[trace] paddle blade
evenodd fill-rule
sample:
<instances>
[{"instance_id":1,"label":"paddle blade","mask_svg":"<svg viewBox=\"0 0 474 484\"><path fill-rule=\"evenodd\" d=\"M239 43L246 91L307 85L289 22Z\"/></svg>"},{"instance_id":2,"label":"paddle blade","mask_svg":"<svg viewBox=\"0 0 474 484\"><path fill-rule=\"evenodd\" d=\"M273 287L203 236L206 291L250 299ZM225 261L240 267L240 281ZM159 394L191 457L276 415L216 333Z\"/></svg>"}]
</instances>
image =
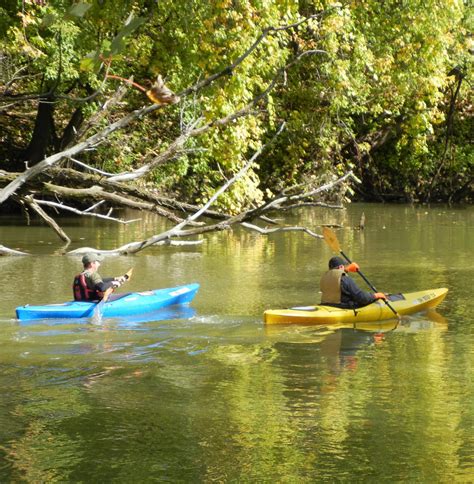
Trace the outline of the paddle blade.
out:
<instances>
[{"instance_id":1,"label":"paddle blade","mask_svg":"<svg viewBox=\"0 0 474 484\"><path fill-rule=\"evenodd\" d=\"M115 286L112 286L105 291L103 296L101 300L99 301L94 309L92 320L93 324L100 324L101 320L102 320L102 316L104 305L107 301L110 296L115 290ZM133 268L130 268L124 276L125 280L128 281L131 277L133 272Z\"/></svg>"},{"instance_id":2,"label":"paddle blade","mask_svg":"<svg viewBox=\"0 0 474 484\"><path fill-rule=\"evenodd\" d=\"M323 227L323 236L325 241L328 245L333 251L338 253L342 250L340 250L340 245L336 235L335 232L328 227Z\"/></svg>"}]
</instances>

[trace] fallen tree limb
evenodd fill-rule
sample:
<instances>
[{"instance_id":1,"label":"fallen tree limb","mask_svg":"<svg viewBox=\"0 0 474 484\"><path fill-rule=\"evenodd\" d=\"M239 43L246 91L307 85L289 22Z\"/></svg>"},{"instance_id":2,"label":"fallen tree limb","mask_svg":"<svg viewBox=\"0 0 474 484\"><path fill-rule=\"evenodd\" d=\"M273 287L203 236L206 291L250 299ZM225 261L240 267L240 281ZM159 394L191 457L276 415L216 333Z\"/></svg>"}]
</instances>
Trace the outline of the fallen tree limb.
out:
<instances>
[{"instance_id":1,"label":"fallen tree limb","mask_svg":"<svg viewBox=\"0 0 474 484\"><path fill-rule=\"evenodd\" d=\"M111 250L102 250L98 248L83 247L69 252L65 255L76 255L91 251L95 251L105 255L118 255L136 253L148 247L158 245L194 245L201 244L203 240L191 241L178 241L172 239L202 235L206 233L231 229L233 225L240 224L246 228L264 235L268 235L279 232L299 231L307 234L315 238L323 238L307 227L293 226L263 228L249 222L254 219L262 220L275 225L279 222L267 217L266 213L277 210L282 210L286 208L282 203L283 198L290 198L294 201L319 194L346 182L348 178L352 176L351 171L340 178L322 186L300 194L294 193L289 197L282 197L280 193L274 198L280 202L278 204L266 203L261 206L234 216L225 215L225 219L221 220L215 224L203 225L195 228L185 229L185 225L189 225L199 217L206 213L210 206L215 200L247 171L266 146L263 146L246 164L237 174L217 191L207 204L171 229L142 241L129 243ZM290 207L299 207L301 203L293 203ZM92 193L102 193L97 188ZM16 255L26 255L24 252Z\"/></svg>"},{"instance_id":2,"label":"fallen tree limb","mask_svg":"<svg viewBox=\"0 0 474 484\"><path fill-rule=\"evenodd\" d=\"M242 222L241 225L247 228L258 232L259 233L264 235L273 234L277 232L296 231L302 231L315 238L321 239L325 237L312 231L306 227L298 226L289 226L269 228L263 228L247 222Z\"/></svg>"},{"instance_id":3,"label":"fallen tree limb","mask_svg":"<svg viewBox=\"0 0 474 484\"><path fill-rule=\"evenodd\" d=\"M270 234L282 231L301 231L315 238L322 238L322 236L305 227L284 227L262 228L248 222L253 219L262 217L268 211L279 209L285 201L296 201L313 197L344 183L354 175L350 172L337 179L303 193L284 196L278 195L271 201L255 209L247 211L214 224L186 230L185 226L202 215L216 199L245 174L265 148L276 138L285 126L282 125L271 141L259 149L239 171L236 175L221 186L205 205L199 210L171 229L151 237L143 241L130 243L109 251L102 251L98 249L92 249L104 254L115 255L136 253L154 245L165 243L175 237L186 237L200 235L211 231L228 230L232 225L239 223L245 227L263 234ZM73 253L83 253L87 248L77 249Z\"/></svg>"},{"instance_id":4,"label":"fallen tree limb","mask_svg":"<svg viewBox=\"0 0 474 484\"><path fill-rule=\"evenodd\" d=\"M138 201L104 190L103 187L98 186L94 186L87 188L73 188L57 185L50 183L45 183L44 185L50 193L70 199L85 200L83 199L100 201L105 200L117 205L127 206L130 208L141 210L148 210L152 211L153 207L148 203Z\"/></svg>"},{"instance_id":5,"label":"fallen tree limb","mask_svg":"<svg viewBox=\"0 0 474 484\"><path fill-rule=\"evenodd\" d=\"M206 232L226 229L230 227L225 221L217 224L184 231L183 228L191 222L195 220L205 212L217 199L224 192L233 184L244 175L267 146L273 142L275 138L279 135L284 128L284 122L270 142L264 145L258 150L254 154L244 166L239 170L237 174L220 187L202 208L174 227L160 234L155 235L143 241L130 243L108 252L116 255L121 254L127 254L136 253L146 248L157 244L164 241L169 240L173 237L179 237L199 234Z\"/></svg>"},{"instance_id":6,"label":"fallen tree limb","mask_svg":"<svg viewBox=\"0 0 474 484\"><path fill-rule=\"evenodd\" d=\"M100 250L96 248L86 247L81 248L75 249L68 252L64 255L73 256L79 256L89 252L97 252L105 256L117 256L123 254L116 249L108 250ZM187 246L193 246L202 245L203 240L195 240L191 241L175 240L168 239L157 242L157 243L153 245L159 246L174 246L178 247Z\"/></svg>"},{"instance_id":7,"label":"fallen tree limb","mask_svg":"<svg viewBox=\"0 0 474 484\"><path fill-rule=\"evenodd\" d=\"M33 197L28 195L29 196L21 197L21 198L27 206L28 206L33 210L56 232L58 236L68 244L72 241L65 232L61 228L38 204Z\"/></svg>"},{"instance_id":8,"label":"fallen tree limb","mask_svg":"<svg viewBox=\"0 0 474 484\"><path fill-rule=\"evenodd\" d=\"M178 223L184 220L168 211L162 209L155 204L136 200L106 191L102 186L94 186L87 188L71 188L63 186L55 185L51 183L44 183L44 187L49 193L69 199L84 200L108 201L114 205L152 212Z\"/></svg>"},{"instance_id":9,"label":"fallen tree limb","mask_svg":"<svg viewBox=\"0 0 474 484\"><path fill-rule=\"evenodd\" d=\"M345 208L340 204L336 205L322 202L301 202L295 204L284 206L279 208L280 211L288 211L300 208L311 207L320 207L332 209L341 210Z\"/></svg>"},{"instance_id":10,"label":"fallen tree limb","mask_svg":"<svg viewBox=\"0 0 474 484\"><path fill-rule=\"evenodd\" d=\"M129 224L141 220L140 218L133 219L129 220L124 220L117 218L97 213L89 212L94 208L87 209L82 211L77 209L73 207L68 206L62 203L59 203L48 201L41 200L43 201L36 200L37 204L56 208L62 210L71 212L80 215L98 218L106 220L112 221L123 224ZM99 204L103 202L101 201Z\"/></svg>"},{"instance_id":11,"label":"fallen tree limb","mask_svg":"<svg viewBox=\"0 0 474 484\"><path fill-rule=\"evenodd\" d=\"M28 253L11 249L4 246L0 244L0 256L20 256L31 255Z\"/></svg>"},{"instance_id":12,"label":"fallen tree limb","mask_svg":"<svg viewBox=\"0 0 474 484\"><path fill-rule=\"evenodd\" d=\"M37 181L28 182L27 186L44 196L56 196L62 187L69 188L68 185L73 185L77 191L82 185L86 191L96 185L107 191L111 191L146 202L142 207L130 207L150 211L179 224L183 220L174 213L163 208L163 207L183 213L193 213L198 211L201 207L160 196L153 192L146 190L135 185L118 182L93 174L79 172L71 168L57 168L53 167L46 173L40 175ZM0 171L0 186L8 183L17 177L19 173L8 173ZM226 215L215 211L207 210L205 214L209 218L225 219ZM81 198L76 191L77 198L87 200L89 194L85 193ZM97 193L91 192L93 201L97 201ZM94 205L105 204L104 198ZM44 182L51 179L55 180L56 184ZM66 197L69 192L65 191L62 196ZM121 206L119 198L114 201ZM197 225L201 225L201 222L193 222ZM129 206L128 203L122 206Z\"/></svg>"}]
</instances>

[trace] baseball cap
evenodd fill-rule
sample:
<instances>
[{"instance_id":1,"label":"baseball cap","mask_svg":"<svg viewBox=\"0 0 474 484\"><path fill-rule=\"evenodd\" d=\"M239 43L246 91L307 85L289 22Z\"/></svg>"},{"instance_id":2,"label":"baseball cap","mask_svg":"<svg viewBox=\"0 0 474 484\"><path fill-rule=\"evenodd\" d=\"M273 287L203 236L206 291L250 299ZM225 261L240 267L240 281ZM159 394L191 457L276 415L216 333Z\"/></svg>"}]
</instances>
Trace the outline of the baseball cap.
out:
<instances>
[{"instance_id":1,"label":"baseball cap","mask_svg":"<svg viewBox=\"0 0 474 484\"><path fill-rule=\"evenodd\" d=\"M335 256L336 257L332 257L329 261L329 269L333 269L338 267L341 265L345 265L346 263L341 257Z\"/></svg>"},{"instance_id":2,"label":"baseball cap","mask_svg":"<svg viewBox=\"0 0 474 484\"><path fill-rule=\"evenodd\" d=\"M94 253L90 252L92 253L87 253L83 256L82 261L83 265L88 264L97 261L101 262L105 258L101 255L96 253Z\"/></svg>"}]
</instances>

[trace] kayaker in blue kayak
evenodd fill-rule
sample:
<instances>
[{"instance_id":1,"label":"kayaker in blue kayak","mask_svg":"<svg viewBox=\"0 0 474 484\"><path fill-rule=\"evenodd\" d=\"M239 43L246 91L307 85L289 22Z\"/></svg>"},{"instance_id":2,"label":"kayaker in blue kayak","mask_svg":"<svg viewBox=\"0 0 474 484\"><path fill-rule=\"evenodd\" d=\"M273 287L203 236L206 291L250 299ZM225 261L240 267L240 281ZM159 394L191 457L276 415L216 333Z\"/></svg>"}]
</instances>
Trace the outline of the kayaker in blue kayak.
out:
<instances>
[{"instance_id":1,"label":"kayaker in blue kayak","mask_svg":"<svg viewBox=\"0 0 474 484\"><path fill-rule=\"evenodd\" d=\"M97 301L102 299L104 292L111 287L115 288L119 287L126 280L126 276L122 276L111 278L102 278L98 272L100 265L104 257L96 253L88 253L83 256L82 260L84 271L74 277L73 287L74 299L77 301Z\"/></svg>"},{"instance_id":2,"label":"kayaker in blue kayak","mask_svg":"<svg viewBox=\"0 0 474 484\"><path fill-rule=\"evenodd\" d=\"M381 292L368 292L360 289L353 279L346 274L349 272L357 272L359 268L358 264L354 262L346 266L344 260L340 257L334 256L329 261L329 270L323 274L320 281L321 299L321 304L342 308L349 309L362 307L372 303L378 299L387 299L387 296Z\"/></svg>"}]
</instances>

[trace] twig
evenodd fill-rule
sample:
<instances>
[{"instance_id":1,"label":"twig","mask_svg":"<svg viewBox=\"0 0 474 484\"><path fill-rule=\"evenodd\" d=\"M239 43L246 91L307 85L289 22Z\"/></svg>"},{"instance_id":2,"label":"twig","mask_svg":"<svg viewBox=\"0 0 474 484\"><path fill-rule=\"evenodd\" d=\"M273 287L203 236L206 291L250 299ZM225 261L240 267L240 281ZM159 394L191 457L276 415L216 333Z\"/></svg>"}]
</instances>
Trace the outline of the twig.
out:
<instances>
[{"instance_id":1,"label":"twig","mask_svg":"<svg viewBox=\"0 0 474 484\"><path fill-rule=\"evenodd\" d=\"M89 212L93 210L102 204L105 203L105 200L102 200L94 204L88 208L83 211L85 212Z\"/></svg>"},{"instance_id":2,"label":"twig","mask_svg":"<svg viewBox=\"0 0 474 484\"><path fill-rule=\"evenodd\" d=\"M321 239L325 237L312 231L306 227L298 226L290 226L270 228L263 228L247 222L244 222L240 224L247 228L258 232L265 235L272 234L277 232L296 231L300 231L304 232L313 237Z\"/></svg>"},{"instance_id":3,"label":"twig","mask_svg":"<svg viewBox=\"0 0 474 484\"><path fill-rule=\"evenodd\" d=\"M111 177L115 175L112 173L106 172L102 170L98 169L79 161L72 157L68 157L68 159L72 161L74 163L95 173L106 176Z\"/></svg>"},{"instance_id":4,"label":"twig","mask_svg":"<svg viewBox=\"0 0 474 484\"><path fill-rule=\"evenodd\" d=\"M129 224L141 220L140 218L133 219L129 220L124 220L100 214L87 212L93 207L86 210L82 211L66 205L62 203L51 202L51 201L36 200L36 204L52 207L59 208L59 209L75 213L81 215L103 219L112 221L117 222L123 224ZM102 201L95 205L96 206L102 203Z\"/></svg>"},{"instance_id":5,"label":"twig","mask_svg":"<svg viewBox=\"0 0 474 484\"><path fill-rule=\"evenodd\" d=\"M260 211L263 210L267 210L273 207L277 207L283 203L290 201L300 200L305 198L309 198L314 196L322 192L328 191L335 186L342 183L348 179L354 177L351 170L341 177L333 181L327 183L306 193L286 196L278 196L267 202L264 206L256 210Z\"/></svg>"},{"instance_id":6,"label":"twig","mask_svg":"<svg viewBox=\"0 0 474 484\"><path fill-rule=\"evenodd\" d=\"M335 8L340 8L337 6L326 11L315 14L304 18L292 24L278 27L266 27L263 31L250 47L231 64L219 72L201 81L179 93L177 94L181 97L186 96L191 93L196 92L204 87L208 86L216 80L226 75L231 75L236 68L248 57L252 54L268 35L282 31L295 29L304 23L316 18L320 17Z\"/></svg>"}]
</instances>

